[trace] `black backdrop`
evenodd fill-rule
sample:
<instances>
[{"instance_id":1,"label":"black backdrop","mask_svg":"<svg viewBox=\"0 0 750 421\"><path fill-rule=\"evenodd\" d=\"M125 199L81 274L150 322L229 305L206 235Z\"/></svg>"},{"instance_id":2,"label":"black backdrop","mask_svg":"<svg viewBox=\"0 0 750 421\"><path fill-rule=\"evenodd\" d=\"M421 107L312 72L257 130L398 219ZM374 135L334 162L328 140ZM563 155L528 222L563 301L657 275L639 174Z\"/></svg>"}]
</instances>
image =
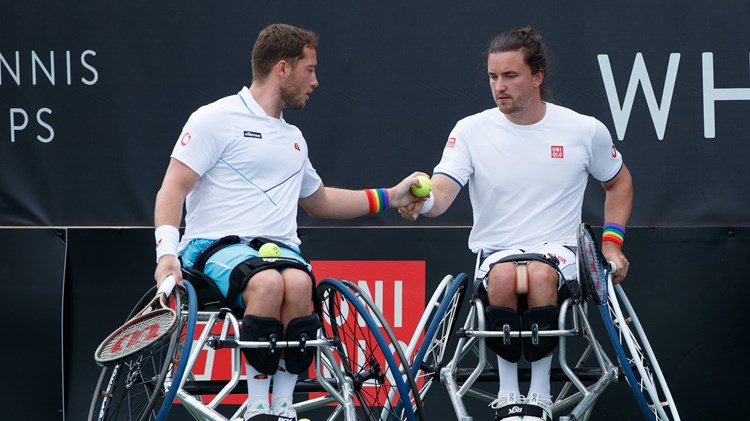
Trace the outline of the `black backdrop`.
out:
<instances>
[{"instance_id":1,"label":"black backdrop","mask_svg":"<svg viewBox=\"0 0 750 421\"><path fill-rule=\"evenodd\" d=\"M478 0L470 2L426 1L260 1L211 3L187 0L104 2L86 0L75 2L13 2L4 6L0 32L0 226L150 226L154 199L173 146L184 122L196 107L237 91L250 80L250 48L260 28L281 20L319 32L319 86L304 111L286 113L287 120L301 128L311 147L311 159L327 184L355 188L392 185L414 170L430 172L438 160L450 129L459 118L494 106L487 86L482 53L490 38L501 31L529 24L541 31L550 50L549 82L556 102L597 117L609 127L635 178L637 196L632 226L720 226L750 222L746 158L750 88L748 54L750 7L741 1L700 1L564 2L544 0L531 3ZM465 199L434 225L470 225L471 215ZM601 200L594 187L585 213L593 218L601 214ZM393 213L375 219L377 223L406 224ZM332 224L303 217L302 224L316 226ZM373 218L340 224L372 225Z\"/></svg>"},{"instance_id":2,"label":"black backdrop","mask_svg":"<svg viewBox=\"0 0 750 421\"><path fill-rule=\"evenodd\" d=\"M482 53L491 37L506 29L531 24L541 31L550 50L549 82L556 102L599 118L607 125L633 174L636 196L626 250L633 264L626 288L647 327L684 419L713 419L720 403L723 417L740 419L742 406L730 396L748 394L748 386L739 380L741 327L748 318L744 260L750 250L750 171L747 166L750 99L750 6L742 1L580 2L537 1L532 3L424 1L233 1L214 3L195 1L65 2L42 1L6 3L0 16L0 270L7 297L2 312L6 334L0 357L8 366L3 392L17 398L4 414L13 419L83 419L96 372L90 353L114 319L120 320L150 283L153 270L152 221L153 200L181 126L196 107L237 91L250 80L249 50L258 31L272 22L289 22L319 32L319 86L304 111L286 112L286 120L301 127L310 145L313 163L328 185L356 188L392 185L414 170L432 172L450 130L459 118L493 106L487 85ZM425 260L428 295L444 274L471 271L474 263L465 246L471 216L466 192L444 217L408 224L392 211L351 221L331 222L299 217L305 252L310 259L357 260ZM604 395L596 419L635 419L625 389ZM601 225L602 189L590 183L583 220ZM450 410L436 398L431 414L450 414ZM45 393L19 393L39 389Z\"/></svg>"}]
</instances>

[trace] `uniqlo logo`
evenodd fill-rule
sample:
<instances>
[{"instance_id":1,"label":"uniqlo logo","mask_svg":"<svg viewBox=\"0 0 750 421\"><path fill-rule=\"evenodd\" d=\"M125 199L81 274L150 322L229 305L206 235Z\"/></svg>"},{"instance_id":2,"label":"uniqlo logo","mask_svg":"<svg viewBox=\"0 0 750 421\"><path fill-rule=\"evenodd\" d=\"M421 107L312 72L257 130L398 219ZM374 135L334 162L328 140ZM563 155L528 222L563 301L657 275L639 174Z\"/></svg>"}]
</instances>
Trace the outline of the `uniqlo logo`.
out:
<instances>
[{"instance_id":1,"label":"uniqlo logo","mask_svg":"<svg viewBox=\"0 0 750 421\"><path fill-rule=\"evenodd\" d=\"M446 143L446 148L454 148L456 143L456 138L451 137L453 138L449 138L447 144Z\"/></svg>"},{"instance_id":2,"label":"uniqlo logo","mask_svg":"<svg viewBox=\"0 0 750 421\"><path fill-rule=\"evenodd\" d=\"M564 158L564 151L563 146L551 146L551 158Z\"/></svg>"}]
</instances>

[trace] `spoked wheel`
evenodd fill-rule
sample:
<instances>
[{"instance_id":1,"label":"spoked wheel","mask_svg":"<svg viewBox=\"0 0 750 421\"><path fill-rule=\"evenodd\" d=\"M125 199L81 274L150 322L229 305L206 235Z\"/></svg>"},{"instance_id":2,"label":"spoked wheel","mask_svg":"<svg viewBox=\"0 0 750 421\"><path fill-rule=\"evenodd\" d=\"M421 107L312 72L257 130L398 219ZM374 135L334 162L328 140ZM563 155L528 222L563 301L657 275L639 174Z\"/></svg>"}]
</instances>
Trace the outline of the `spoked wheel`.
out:
<instances>
[{"instance_id":1,"label":"spoked wheel","mask_svg":"<svg viewBox=\"0 0 750 421\"><path fill-rule=\"evenodd\" d=\"M609 299L606 304L599 307L603 318L605 326L614 346L621 367L643 413L648 420L679 420L680 418L666 381L643 329L624 291L620 285L610 286Z\"/></svg>"},{"instance_id":2,"label":"spoked wheel","mask_svg":"<svg viewBox=\"0 0 750 421\"><path fill-rule=\"evenodd\" d=\"M418 339L422 331L426 332L411 363L411 370L417 384L420 398L424 400L433 383L438 381L448 343L453 333L461 309L468 283L468 277L464 272L455 277L448 275L442 280L429 302L407 352L411 354L412 349L411 345ZM416 401L412 399L412 405L416 407ZM428 322L429 324L426 330L424 329Z\"/></svg>"},{"instance_id":3,"label":"spoked wheel","mask_svg":"<svg viewBox=\"0 0 750 421\"><path fill-rule=\"evenodd\" d=\"M192 337L195 317L195 308L189 309L189 304L194 304L194 294L187 300L183 289L175 288L168 298L168 305L177 310L177 327L172 334L146 351L116 364L104 367L98 380L90 408L88 420L92 421L117 420L148 420L163 419L171 405L175 389L165 397L165 388L173 383L178 384L181 378L187 358L180 359L184 351L186 358L193 340L185 342L187 337ZM134 308L128 319L137 313L153 298L156 291L156 286L146 293ZM192 315L192 327L187 324ZM192 291L192 287L185 281L186 286Z\"/></svg>"},{"instance_id":4,"label":"spoked wheel","mask_svg":"<svg viewBox=\"0 0 750 421\"><path fill-rule=\"evenodd\" d=\"M411 405L404 407L403 402L410 402L410 397L416 389L412 387L413 379L410 372L404 374L399 371L402 361L394 356L394 352L403 354L389 326L378 309L368 303L366 296L356 285L327 278L319 282L317 293L321 306L325 329L329 331L337 341L336 354L343 371L353 382L357 418L364 420L415 420L415 415ZM402 414L394 410L399 407L405 408Z\"/></svg>"}]
</instances>

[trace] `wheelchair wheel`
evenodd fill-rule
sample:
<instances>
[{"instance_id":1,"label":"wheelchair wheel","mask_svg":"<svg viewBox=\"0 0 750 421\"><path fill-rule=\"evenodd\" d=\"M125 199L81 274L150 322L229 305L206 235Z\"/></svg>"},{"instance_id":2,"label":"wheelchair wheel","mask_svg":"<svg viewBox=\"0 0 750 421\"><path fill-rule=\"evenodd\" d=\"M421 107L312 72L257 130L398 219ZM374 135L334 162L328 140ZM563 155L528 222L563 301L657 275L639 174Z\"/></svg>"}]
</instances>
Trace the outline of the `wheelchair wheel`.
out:
<instances>
[{"instance_id":1,"label":"wheelchair wheel","mask_svg":"<svg viewBox=\"0 0 750 421\"><path fill-rule=\"evenodd\" d=\"M455 327L462 305L464 297L468 284L468 275L462 272L455 278L449 274L442 280L429 302L428 307L415 332L415 340L419 336L428 320L430 324L426 330L421 343L411 363L411 371L417 382L420 397L423 401L432 385L439 377L443 359L450 339ZM412 405L416 405L416 401L412 400Z\"/></svg>"},{"instance_id":2,"label":"wheelchair wheel","mask_svg":"<svg viewBox=\"0 0 750 421\"><path fill-rule=\"evenodd\" d=\"M651 420L679 420L680 418L666 381L643 329L624 291L620 285L613 287L610 283L609 294L609 299L605 305L599 306L605 325L628 383L646 419Z\"/></svg>"},{"instance_id":3,"label":"wheelchair wheel","mask_svg":"<svg viewBox=\"0 0 750 421\"><path fill-rule=\"evenodd\" d=\"M195 321L195 296L189 283L185 282L188 301L184 300L186 291L176 287L168 298L168 304L177 310L177 329L165 339L145 352L111 366L103 367L93 397L88 417L89 421L120 420L147 420L164 419L171 406L176 390L171 385L178 385L181 380L187 358L182 359L183 352L185 357L189 354L192 341L186 341L187 337L192 337ZM134 308L128 319L138 312L153 298L156 291L156 286L145 294ZM165 386L170 386L170 393L165 396Z\"/></svg>"},{"instance_id":4,"label":"wheelchair wheel","mask_svg":"<svg viewBox=\"0 0 750 421\"><path fill-rule=\"evenodd\" d=\"M399 419L415 420L415 415L411 405L403 406L403 401L410 402L410 397L415 391L399 370L400 366L393 354L399 345L394 336L388 341L382 331L392 332L377 308L368 304L364 294L356 285L327 278L320 281L316 291L320 301L325 329L330 331L336 342L336 356L345 374L353 381L355 402L357 409L357 418L364 420ZM398 413L393 408L404 407L403 415Z\"/></svg>"}]
</instances>

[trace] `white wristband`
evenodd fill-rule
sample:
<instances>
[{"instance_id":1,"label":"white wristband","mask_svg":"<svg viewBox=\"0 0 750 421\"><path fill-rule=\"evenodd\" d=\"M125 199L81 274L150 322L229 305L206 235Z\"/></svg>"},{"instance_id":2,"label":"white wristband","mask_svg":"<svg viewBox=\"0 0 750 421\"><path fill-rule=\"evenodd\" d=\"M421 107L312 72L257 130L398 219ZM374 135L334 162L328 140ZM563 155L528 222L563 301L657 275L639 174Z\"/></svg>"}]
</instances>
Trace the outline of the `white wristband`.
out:
<instances>
[{"instance_id":1,"label":"white wristband","mask_svg":"<svg viewBox=\"0 0 750 421\"><path fill-rule=\"evenodd\" d=\"M420 214L425 214L431 210L434 204L434 196L430 193L427 200L424 202L420 211Z\"/></svg>"},{"instance_id":2,"label":"white wristband","mask_svg":"<svg viewBox=\"0 0 750 421\"><path fill-rule=\"evenodd\" d=\"M155 229L156 251L156 262L164 255L172 255L177 256L179 239L180 234L178 229L176 227L169 225L161 225Z\"/></svg>"}]
</instances>

